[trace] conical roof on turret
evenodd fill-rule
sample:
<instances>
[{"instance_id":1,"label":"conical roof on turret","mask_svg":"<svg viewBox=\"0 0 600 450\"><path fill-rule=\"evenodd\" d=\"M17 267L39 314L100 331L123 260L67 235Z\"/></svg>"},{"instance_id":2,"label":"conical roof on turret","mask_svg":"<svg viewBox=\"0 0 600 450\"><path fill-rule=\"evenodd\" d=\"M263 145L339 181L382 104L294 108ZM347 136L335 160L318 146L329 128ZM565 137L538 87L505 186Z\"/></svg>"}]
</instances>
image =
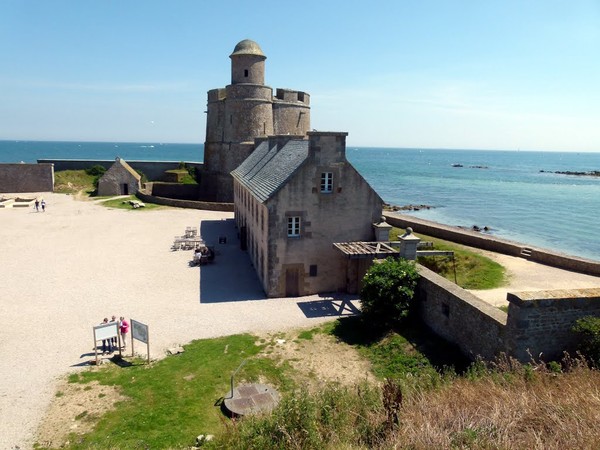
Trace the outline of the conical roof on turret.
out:
<instances>
[{"instance_id":1,"label":"conical roof on turret","mask_svg":"<svg viewBox=\"0 0 600 450\"><path fill-rule=\"evenodd\" d=\"M261 56L266 58L262 50L259 45L255 42L248 39L246 39L239 42L235 47L233 52L230 57L234 56L243 55L252 55Z\"/></svg>"}]
</instances>

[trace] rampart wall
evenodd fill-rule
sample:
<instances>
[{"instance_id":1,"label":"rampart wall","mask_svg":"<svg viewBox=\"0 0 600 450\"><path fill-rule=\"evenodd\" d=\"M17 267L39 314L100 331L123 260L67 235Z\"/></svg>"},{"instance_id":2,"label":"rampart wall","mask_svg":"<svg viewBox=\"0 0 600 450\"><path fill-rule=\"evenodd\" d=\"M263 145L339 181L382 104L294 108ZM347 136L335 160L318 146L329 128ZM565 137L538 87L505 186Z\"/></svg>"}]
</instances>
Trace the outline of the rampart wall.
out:
<instances>
[{"instance_id":1,"label":"rampart wall","mask_svg":"<svg viewBox=\"0 0 600 450\"><path fill-rule=\"evenodd\" d=\"M151 195L158 197L172 198L182 200L190 200L197 201L200 197L200 185L194 185L174 183L154 182L152 183L146 183L146 190L151 192Z\"/></svg>"},{"instance_id":2,"label":"rampart wall","mask_svg":"<svg viewBox=\"0 0 600 450\"><path fill-rule=\"evenodd\" d=\"M441 224L401 214L384 212L387 221L390 225L400 228L410 227L416 232L474 247L518 257L522 257L535 262L564 269L596 276L600 276L600 262L568 255L540 248L533 247L481 233Z\"/></svg>"},{"instance_id":3,"label":"rampart wall","mask_svg":"<svg viewBox=\"0 0 600 450\"><path fill-rule=\"evenodd\" d=\"M508 315L499 309L492 306L451 282L422 266L418 266L420 275L416 292L420 316L427 326L438 335L458 346L464 354L474 359L479 355L486 359L492 359L504 349L504 333Z\"/></svg>"},{"instance_id":4,"label":"rampart wall","mask_svg":"<svg viewBox=\"0 0 600 450\"><path fill-rule=\"evenodd\" d=\"M178 169L180 161L126 161L132 168L143 173L150 180L162 180L166 170ZM89 168L99 164L107 169L114 164L115 160L72 160L50 159L39 159L37 164L48 163L53 163L55 171L70 170L80 170ZM203 167L203 163L199 162L184 162L190 167L194 167L200 172Z\"/></svg>"},{"instance_id":5,"label":"rampart wall","mask_svg":"<svg viewBox=\"0 0 600 450\"><path fill-rule=\"evenodd\" d=\"M52 164L31 164L20 163L16 164L0 164L0 193L16 193L39 192L53 192L54 188L54 168Z\"/></svg>"},{"instance_id":6,"label":"rampart wall","mask_svg":"<svg viewBox=\"0 0 600 450\"><path fill-rule=\"evenodd\" d=\"M161 197L155 196L139 190L136 196L145 202L158 204L168 206L184 208L217 211L233 212L234 207L232 203L223 203L187 200L183 200Z\"/></svg>"},{"instance_id":7,"label":"rampart wall","mask_svg":"<svg viewBox=\"0 0 600 450\"><path fill-rule=\"evenodd\" d=\"M488 304L470 293L419 264L420 277L416 291L417 310L424 323L434 332L445 339L459 346L463 353L472 358L479 356L489 360L501 353L505 353L523 362L541 359L547 361L560 358L565 350L571 352L576 349L577 336L571 331L577 319L590 315L600 317L600 288L590 289L545 291L509 293L507 297L509 304L508 314Z\"/></svg>"},{"instance_id":8,"label":"rampart wall","mask_svg":"<svg viewBox=\"0 0 600 450\"><path fill-rule=\"evenodd\" d=\"M561 358L563 350L571 352L576 349L576 335L570 331L577 319L588 315L600 317L600 288L594 289L541 291L533 292L509 293L507 297L509 304L506 341L507 352L521 360L528 360L531 354L534 358L551 359Z\"/></svg>"}]
</instances>

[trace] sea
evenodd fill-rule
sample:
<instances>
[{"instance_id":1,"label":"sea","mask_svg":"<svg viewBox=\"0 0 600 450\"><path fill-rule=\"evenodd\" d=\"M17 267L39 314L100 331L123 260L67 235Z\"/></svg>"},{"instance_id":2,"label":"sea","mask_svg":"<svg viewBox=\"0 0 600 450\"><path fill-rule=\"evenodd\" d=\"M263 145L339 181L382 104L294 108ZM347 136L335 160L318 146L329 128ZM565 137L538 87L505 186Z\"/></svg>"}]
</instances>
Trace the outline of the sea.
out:
<instances>
[{"instance_id":1,"label":"sea","mask_svg":"<svg viewBox=\"0 0 600 450\"><path fill-rule=\"evenodd\" d=\"M600 177L561 174L555 172L583 172L600 171L600 153L524 151L347 147L347 158L387 203L398 206L413 205L425 205L430 208L402 212L444 224L469 228L476 226L480 228L488 227L490 234L521 243L600 261ZM203 144L89 142L0 141L0 162L35 162L39 159L102 159L111 160L118 156L126 160L148 160L201 162L203 158Z\"/></svg>"}]
</instances>

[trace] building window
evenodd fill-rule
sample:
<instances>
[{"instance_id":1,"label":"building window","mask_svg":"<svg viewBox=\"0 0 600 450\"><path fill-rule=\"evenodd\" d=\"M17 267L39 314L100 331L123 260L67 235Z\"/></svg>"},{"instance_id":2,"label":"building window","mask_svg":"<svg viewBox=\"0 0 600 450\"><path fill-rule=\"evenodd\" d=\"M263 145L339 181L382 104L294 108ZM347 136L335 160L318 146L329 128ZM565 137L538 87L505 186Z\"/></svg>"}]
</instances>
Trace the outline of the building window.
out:
<instances>
[{"instance_id":1,"label":"building window","mask_svg":"<svg viewBox=\"0 0 600 450\"><path fill-rule=\"evenodd\" d=\"M317 265L310 265L309 268L309 276L312 277L316 277L317 275Z\"/></svg>"},{"instance_id":2,"label":"building window","mask_svg":"<svg viewBox=\"0 0 600 450\"><path fill-rule=\"evenodd\" d=\"M300 235L300 217L289 217L288 220L288 237L299 237Z\"/></svg>"},{"instance_id":3,"label":"building window","mask_svg":"<svg viewBox=\"0 0 600 450\"><path fill-rule=\"evenodd\" d=\"M323 172L321 175L321 193L331 193L333 190L333 173L329 172Z\"/></svg>"},{"instance_id":4,"label":"building window","mask_svg":"<svg viewBox=\"0 0 600 450\"><path fill-rule=\"evenodd\" d=\"M248 71L246 68L244 71L244 76L247 77L248 77Z\"/></svg>"}]
</instances>

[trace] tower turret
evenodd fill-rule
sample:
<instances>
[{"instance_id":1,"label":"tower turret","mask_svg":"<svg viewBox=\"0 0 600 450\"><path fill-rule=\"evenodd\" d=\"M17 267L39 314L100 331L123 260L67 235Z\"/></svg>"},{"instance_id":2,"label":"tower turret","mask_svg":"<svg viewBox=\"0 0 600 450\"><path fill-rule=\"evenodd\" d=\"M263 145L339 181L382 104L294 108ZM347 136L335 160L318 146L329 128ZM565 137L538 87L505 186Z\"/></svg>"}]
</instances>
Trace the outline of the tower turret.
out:
<instances>
[{"instance_id":1,"label":"tower turret","mask_svg":"<svg viewBox=\"0 0 600 450\"><path fill-rule=\"evenodd\" d=\"M233 52L230 56L232 61L231 66L231 84L247 83L254 84L264 85L265 75L265 63L266 57L257 43L251 40L247 39L238 43L235 47Z\"/></svg>"},{"instance_id":2,"label":"tower turret","mask_svg":"<svg viewBox=\"0 0 600 450\"><path fill-rule=\"evenodd\" d=\"M233 181L230 172L237 168L254 150L254 139L276 134L303 135L310 129L310 97L307 93L286 89L278 89L277 96L273 97L273 89L265 84L265 63L266 57L259 45L252 40L246 39L238 43L231 54L231 83L225 87L208 91L206 140L204 146L204 164L201 176L202 194L203 199L230 203L233 199Z\"/></svg>"}]
</instances>

